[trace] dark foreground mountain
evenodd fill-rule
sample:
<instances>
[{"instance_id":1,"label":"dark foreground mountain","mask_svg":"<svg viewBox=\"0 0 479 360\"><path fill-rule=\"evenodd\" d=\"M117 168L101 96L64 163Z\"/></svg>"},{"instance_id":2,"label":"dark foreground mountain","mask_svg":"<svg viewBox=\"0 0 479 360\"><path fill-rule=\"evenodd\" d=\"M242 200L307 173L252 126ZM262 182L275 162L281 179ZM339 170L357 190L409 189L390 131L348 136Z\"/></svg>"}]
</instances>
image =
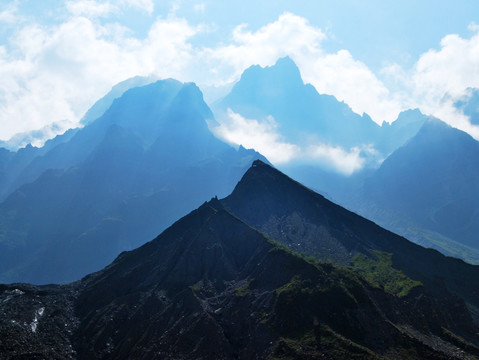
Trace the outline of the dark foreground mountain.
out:
<instances>
[{"instance_id":1,"label":"dark foreground mountain","mask_svg":"<svg viewBox=\"0 0 479 360\"><path fill-rule=\"evenodd\" d=\"M465 275L477 276L477 268L443 256L434 251L422 249L331 203L258 160L245 175L231 196L223 201L213 199L177 222L154 240L133 251L123 253L108 267L73 284L59 286L3 285L0 289L0 353L3 358L152 359L313 359L317 358L334 359L465 359L479 356L478 329L470 308L479 303L473 295L465 302L461 292L448 291L448 283L427 257L431 257L441 265L461 264ZM349 250L353 265L346 267L304 258L265 236L234 215L226 208L234 208L236 213L254 224L277 222L277 217L292 210L298 229L283 229L287 238L296 233L295 242L300 240L299 231L313 247L328 241L327 233L331 234ZM416 254L422 254L425 266L422 272L416 267L411 278L401 271L416 262ZM409 250L412 258L409 264L396 264L396 254L384 252ZM312 239L307 233L308 226L322 229L322 235ZM470 294L477 291L477 280L469 284ZM381 242L392 243L376 250ZM433 287L427 279L436 278ZM285 226L292 225L285 217Z\"/></svg>"},{"instance_id":2,"label":"dark foreground mountain","mask_svg":"<svg viewBox=\"0 0 479 360\"><path fill-rule=\"evenodd\" d=\"M0 203L0 278L2 282L31 282L39 284L72 281L106 266L122 251L137 247L151 239L181 216L215 195L227 196L254 159L262 156L252 150L235 149L215 138L205 122L213 117L198 88L193 84L184 84L174 80L164 80L146 86L130 89L112 103L111 107L99 118L76 131L68 141L62 141L41 156L37 156L26 165L18 177L18 183L24 183ZM16 156L26 153L26 148Z\"/></svg>"},{"instance_id":3,"label":"dark foreground mountain","mask_svg":"<svg viewBox=\"0 0 479 360\"><path fill-rule=\"evenodd\" d=\"M447 257L432 249L426 249L390 232L363 218L335 204L306 188L268 165L257 161L243 177L231 195L221 201L226 208L245 222L293 250L322 260L344 265L353 264L364 257L381 263L388 256L393 267L402 271L410 278L418 280L439 292L448 291L459 295L475 308L479 306L479 267L473 266L455 258Z\"/></svg>"}]
</instances>

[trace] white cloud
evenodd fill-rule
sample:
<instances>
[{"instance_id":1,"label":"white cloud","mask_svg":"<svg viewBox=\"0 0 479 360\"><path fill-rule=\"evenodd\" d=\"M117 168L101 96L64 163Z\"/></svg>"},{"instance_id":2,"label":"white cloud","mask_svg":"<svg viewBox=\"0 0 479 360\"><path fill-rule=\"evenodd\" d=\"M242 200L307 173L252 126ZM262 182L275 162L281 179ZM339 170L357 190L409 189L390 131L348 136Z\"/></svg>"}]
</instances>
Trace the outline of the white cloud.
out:
<instances>
[{"instance_id":1,"label":"white cloud","mask_svg":"<svg viewBox=\"0 0 479 360\"><path fill-rule=\"evenodd\" d=\"M479 24L474 23L476 22L472 22L468 25L468 29L471 31L475 32L479 31Z\"/></svg>"},{"instance_id":2,"label":"white cloud","mask_svg":"<svg viewBox=\"0 0 479 360\"><path fill-rule=\"evenodd\" d=\"M135 8L144 11L149 14L152 14L154 10L154 4L152 0L127 0L109 1L87 0L71 0L66 2L65 6L70 13L75 16L84 16L89 18L104 17L110 16L112 14L121 12L122 7L126 11L130 8Z\"/></svg>"},{"instance_id":3,"label":"white cloud","mask_svg":"<svg viewBox=\"0 0 479 360\"><path fill-rule=\"evenodd\" d=\"M74 1L67 1L66 6L67 10L74 16L85 16L90 18L107 16L119 10L117 7L109 2L99 2L95 0L76 0Z\"/></svg>"},{"instance_id":4,"label":"white cloud","mask_svg":"<svg viewBox=\"0 0 479 360\"><path fill-rule=\"evenodd\" d=\"M194 10L195 11L199 13L204 13L206 8L206 7L205 3L198 3L200 4L195 4L193 8Z\"/></svg>"},{"instance_id":5,"label":"white cloud","mask_svg":"<svg viewBox=\"0 0 479 360\"><path fill-rule=\"evenodd\" d=\"M441 48L439 51L431 50L421 56L416 64L413 76L413 80L415 84L415 93L418 95L428 94L426 99L435 103L439 100L447 93L454 97L463 95L467 87L479 86L479 34L476 34L469 39L464 39L456 35L449 35L443 38L441 42Z\"/></svg>"},{"instance_id":6,"label":"white cloud","mask_svg":"<svg viewBox=\"0 0 479 360\"><path fill-rule=\"evenodd\" d=\"M169 17L176 17L176 14L181 7L181 4L182 0L173 0L170 7L169 13Z\"/></svg>"},{"instance_id":7,"label":"white cloud","mask_svg":"<svg viewBox=\"0 0 479 360\"><path fill-rule=\"evenodd\" d=\"M220 138L234 145L242 145L247 148L253 148L261 153L265 156L273 163L277 165L286 164L293 161L301 163L317 165L345 175L350 175L364 166L366 161L362 155L365 153L371 153L375 151L369 147L354 147L348 151L338 146L331 146L317 142L308 144L306 138L304 143L300 144L293 144L284 140L282 136L278 131L278 127L273 117L269 115L264 121L259 121L255 119L247 119L229 109L225 115L220 118L221 124L211 130Z\"/></svg>"},{"instance_id":8,"label":"white cloud","mask_svg":"<svg viewBox=\"0 0 479 360\"><path fill-rule=\"evenodd\" d=\"M12 2L14 3L9 4L4 10L0 12L0 23L13 24L18 22L20 18L17 14L18 9L17 8L16 2Z\"/></svg>"},{"instance_id":9,"label":"white cloud","mask_svg":"<svg viewBox=\"0 0 479 360\"><path fill-rule=\"evenodd\" d=\"M247 119L229 109L220 126L212 129L218 137L232 144L238 145L242 145L247 148L253 148L260 152L275 164L287 163L296 157L300 154L300 149L298 146L282 141L281 137L277 131L277 125L274 119L270 116L264 123L254 119Z\"/></svg>"},{"instance_id":10,"label":"white cloud","mask_svg":"<svg viewBox=\"0 0 479 360\"><path fill-rule=\"evenodd\" d=\"M154 4L153 0L119 0L120 5L125 5L142 10L148 13L148 14L152 14L154 10Z\"/></svg>"},{"instance_id":11,"label":"white cloud","mask_svg":"<svg viewBox=\"0 0 479 360\"><path fill-rule=\"evenodd\" d=\"M314 163L328 167L335 171L346 175L350 175L363 167L366 161L365 158L361 157L361 148L355 147L348 151L338 146L330 146L323 144L309 145L305 151L305 160Z\"/></svg>"},{"instance_id":12,"label":"white cloud","mask_svg":"<svg viewBox=\"0 0 479 360\"><path fill-rule=\"evenodd\" d=\"M408 74L409 101L410 107L417 106L425 113L438 117L453 126L470 133L474 138L479 139L479 127L471 125L468 118L452 105L467 93L468 88L479 88L479 29L470 26L475 32L468 40L454 34L445 36L441 42L440 50L429 50L420 57L411 73Z\"/></svg>"},{"instance_id":13,"label":"white cloud","mask_svg":"<svg viewBox=\"0 0 479 360\"><path fill-rule=\"evenodd\" d=\"M101 26L82 16L75 16L59 26L43 27L32 25L24 28L11 39L12 46L8 49L4 47L0 48L0 139L7 139L16 133L41 128L50 123L76 124L87 109L116 83L132 76L155 74L162 77L174 77L184 80L183 68L191 61L191 47L186 41L198 31L189 26L185 20L177 19L158 19L151 28L146 38L139 39L128 36L129 32L120 26Z\"/></svg>"},{"instance_id":14,"label":"white cloud","mask_svg":"<svg viewBox=\"0 0 479 360\"><path fill-rule=\"evenodd\" d=\"M395 120L398 114L401 110L401 104L395 100L386 87L367 66L363 63L354 59L350 53L346 50L341 50L334 54L325 54L314 59L298 59L297 61L302 70L304 80L314 85L319 92L334 95L338 100L346 102L354 111L360 114L367 112L376 122L380 124L385 120L389 122Z\"/></svg>"}]
</instances>

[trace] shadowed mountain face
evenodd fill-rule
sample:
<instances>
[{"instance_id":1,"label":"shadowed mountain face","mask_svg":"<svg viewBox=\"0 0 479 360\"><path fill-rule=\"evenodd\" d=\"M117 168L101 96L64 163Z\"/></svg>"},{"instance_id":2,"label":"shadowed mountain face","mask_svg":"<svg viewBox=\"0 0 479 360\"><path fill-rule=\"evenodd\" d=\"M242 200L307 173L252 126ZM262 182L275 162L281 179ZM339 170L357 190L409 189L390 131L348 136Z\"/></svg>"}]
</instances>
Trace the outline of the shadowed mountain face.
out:
<instances>
[{"instance_id":1,"label":"shadowed mountain face","mask_svg":"<svg viewBox=\"0 0 479 360\"><path fill-rule=\"evenodd\" d=\"M257 160L244 176L231 195L222 200L223 205L236 216L273 239L284 244L293 250L307 255L311 255L322 260L345 265L353 264L358 255L373 259L377 259L377 252L392 254L391 260L394 267L402 271L410 277L430 286L439 292L446 291L459 294L475 307L479 305L479 295L476 291L479 287L479 268L467 264L460 260L447 257L434 250L422 248L337 205L297 183L268 165Z\"/></svg>"},{"instance_id":2,"label":"shadowed mountain face","mask_svg":"<svg viewBox=\"0 0 479 360\"><path fill-rule=\"evenodd\" d=\"M252 150L234 149L214 137L205 123L212 115L195 84L183 84L173 80L166 80L142 87L131 89L118 99L103 116L75 133L71 139L54 147L43 156L35 158L25 169L22 176L33 181L20 187L0 204L0 279L4 282L26 282L43 283L72 281L101 268L113 260L120 251L137 247L152 238L189 210L215 195L226 196L253 160L262 156Z\"/></svg>"},{"instance_id":3,"label":"shadowed mountain face","mask_svg":"<svg viewBox=\"0 0 479 360\"><path fill-rule=\"evenodd\" d=\"M62 286L37 287L18 284L0 287L0 354L8 356L29 356L34 353L37 357L92 359L182 359L221 358L225 359L308 358L343 359L360 358L383 358L448 359L479 355L477 329L463 300L445 290L438 295L426 284L414 283L407 293L395 294L388 288L382 287L359 268L347 268L306 259L288 250L278 243L270 240L224 208L224 204L232 205L239 194L246 196L246 202L264 192L263 204L257 212L251 209L260 219L276 212L275 207L283 202L283 212L287 207L289 196L300 196L297 211L303 213L312 211L323 199L261 162L255 162L231 196L223 201L212 200L178 221L154 240L133 251L123 253L108 267L73 284ZM353 221L358 229L363 226L385 234L394 242L407 242L332 204L324 204L325 230L332 232L334 228L349 228ZM364 241L356 248L372 246ZM274 194L277 190L283 191L278 199Z\"/></svg>"},{"instance_id":4,"label":"shadowed mountain face","mask_svg":"<svg viewBox=\"0 0 479 360\"><path fill-rule=\"evenodd\" d=\"M366 181L361 197L357 199L357 205L362 204L362 213L385 224L400 224L400 219L405 219L411 228L415 226L433 231L466 246L479 249L479 186L477 180L479 176L479 143L467 134L438 121L426 123L416 136L390 156L374 174ZM391 227L394 230L404 232L404 229Z\"/></svg>"}]
</instances>

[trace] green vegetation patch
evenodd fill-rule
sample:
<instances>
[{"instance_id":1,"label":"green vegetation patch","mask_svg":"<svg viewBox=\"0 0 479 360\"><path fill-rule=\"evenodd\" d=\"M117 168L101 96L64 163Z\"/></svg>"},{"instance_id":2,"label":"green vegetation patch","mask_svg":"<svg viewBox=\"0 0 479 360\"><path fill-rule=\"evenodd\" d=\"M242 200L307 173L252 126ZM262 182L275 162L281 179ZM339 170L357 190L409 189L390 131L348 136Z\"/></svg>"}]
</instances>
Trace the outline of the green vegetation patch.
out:
<instances>
[{"instance_id":1,"label":"green vegetation patch","mask_svg":"<svg viewBox=\"0 0 479 360\"><path fill-rule=\"evenodd\" d=\"M379 251L373 251L378 260L376 261L372 259L368 258L361 254L357 254L353 259L353 265L368 281L374 285L384 288L385 291L396 296L401 297L407 296L414 287L423 286L421 282L412 279L408 277L401 271L392 267L392 258L393 254Z\"/></svg>"},{"instance_id":2,"label":"green vegetation patch","mask_svg":"<svg viewBox=\"0 0 479 360\"><path fill-rule=\"evenodd\" d=\"M250 292L249 284L251 283L246 283L246 284L238 288L235 293L237 297L243 297L249 294Z\"/></svg>"},{"instance_id":3,"label":"green vegetation patch","mask_svg":"<svg viewBox=\"0 0 479 360\"><path fill-rule=\"evenodd\" d=\"M195 292L197 292L201 290L202 290L203 286L203 281L201 280L196 283L190 286L190 289Z\"/></svg>"}]
</instances>

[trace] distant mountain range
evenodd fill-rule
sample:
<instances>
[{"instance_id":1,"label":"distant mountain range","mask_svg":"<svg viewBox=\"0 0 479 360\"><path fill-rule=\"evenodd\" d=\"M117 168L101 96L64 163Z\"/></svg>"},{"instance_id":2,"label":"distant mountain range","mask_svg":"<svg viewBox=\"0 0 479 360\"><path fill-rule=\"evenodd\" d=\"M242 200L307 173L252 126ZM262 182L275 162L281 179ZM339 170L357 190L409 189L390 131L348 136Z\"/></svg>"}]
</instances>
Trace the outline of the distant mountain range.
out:
<instances>
[{"instance_id":1,"label":"distant mountain range","mask_svg":"<svg viewBox=\"0 0 479 360\"><path fill-rule=\"evenodd\" d=\"M448 253L478 262L477 251L479 247L479 185L476 181L479 177L479 143L467 134L437 120L427 122L416 135L384 161L380 168L367 179L356 198L352 197L351 207L359 210L363 215L375 220L391 229L428 246L439 248ZM426 229L426 232L416 229ZM436 237L434 233L441 235Z\"/></svg>"},{"instance_id":2,"label":"distant mountain range","mask_svg":"<svg viewBox=\"0 0 479 360\"><path fill-rule=\"evenodd\" d=\"M435 248L449 255L459 257L474 263L479 263L478 213L479 215L477 181L479 175L478 154L479 143L464 132L451 128L439 120L425 116L418 110L410 110L400 113L397 120L390 124L377 125L365 113L361 116L355 113L345 104L328 95L319 94L311 85L303 83L298 69L290 58L282 58L272 67L254 66L246 70L231 92L212 107L218 121L228 121L228 109L246 118L264 121L269 115L275 119L282 140L303 147L314 144L343 148L346 152L356 148L370 149L358 154L364 160L362 167L347 176L325 166L321 162L305 161L300 157L288 163L278 164L279 169L308 186L324 194L337 202L422 245ZM471 89L471 96L455 105L470 117L473 125L478 117L477 90Z\"/></svg>"},{"instance_id":3,"label":"distant mountain range","mask_svg":"<svg viewBox=\"0 0 479 360\"><path fill-rule=\"evenodd\" d=\"M135 250L121 253L111 265L72 284L39 286L20 284L0 285L0 354L6 358L25 357L96 359L179 359L220 358L224 359L315 358L338 359L366 358L371 359L461 359L479 357L478 317L479 295L479 268L420 247L330 202L261 161L255 161L229 196L222 200L214 198L175 223L154 240ZM302 256L290 249L298 250L309 257ZM316 261L329 257L330 263Z\"/></svg>"},{"instance_id":4,"label":"distant mountain range","mask_svg":"<svg viewBox=\"0 0 479 360\"><path fill-rule=\"evenodd\" d=\"M43 283L72 281L90 272L98 270L114 259L121 251L139 246L155 236L179 217L212 196L228 194L253 160L262 157L254 151L241 148L236 150L214 137L207 127L206 120L214 117L194 84L184 84L174 80L164 80L148 85L130 89L117 99L101 117L88 123L85 127L59 137L38 154L39 149L29 147L14 153L4 151L6 167L16 166L18 175L7 187L17 186L0 205L0 279L4 282L24 282Z\"/></svg>"},{"instance_id":5,"label":"distant mountain range","mask_svg":"<svg viewBox=\"0 0 479 360\"><path fill-rule=\"evenodd\" d=\"M201 92L194 84L184 84L171 79L148 84L154 79L137 77L119 84L88 111L83 120L84 127L71 130L49 141L41 149L30 146L14 151L0 149L0 266L0 281L27 281L37 283L70 281L104 266L121 251L141 245L189 210L214 195L226 196L255 157L267 160L257 152L240 147L236 150L213 136L206 123L215 128L231 111L244 117L264 121L272 116L282 140L302 147L321 144L331 149L360 150L359 155L364 162L361 169L348 176L326 167L320 162L296 160L279 166L282 171L333 200L420 244L479 264L479 246L477 240L477 167L474 161L477 157L477 142L466 134L438 123L416 110L404 111L393 124L378 125L365 114L357 115L344 103L329 95L318 94L314 87L303 82L299 70L290 58L282 58L274 66L263 68L256 66L247 69L228 95L213 105L215 117L203 100ZM473 119L477 116L476 93L472 88L470 97L455 105Z\"/></svg>"},{"instance_id":6,"label":"distant mountain range","mask_svg":"<svg viewBox=\"0 0 479 360\"><path fill-rule=\"evenodd\" d=\"M341 147L348 150L354 147L372 145L375 150L385 157L395 150L416 133L427 118L417 110L412 110L401 113L396 121L391 124L385 123L381 126L375 123L367 114L359 115L353 112L349 106L330 95L319 94L311 84L304 84L299 70L294 62L287 57L278 60L274 66L268 67L253 66L247 69L228 95L211 106L217 120L221 122L226 117L228 108L246 118L264 121L268 116L272 116L277 124L280 133L285 141L299 145L324 144ZM377 161L378 153L374 157Z\"/></svg>"}]
</instances>

